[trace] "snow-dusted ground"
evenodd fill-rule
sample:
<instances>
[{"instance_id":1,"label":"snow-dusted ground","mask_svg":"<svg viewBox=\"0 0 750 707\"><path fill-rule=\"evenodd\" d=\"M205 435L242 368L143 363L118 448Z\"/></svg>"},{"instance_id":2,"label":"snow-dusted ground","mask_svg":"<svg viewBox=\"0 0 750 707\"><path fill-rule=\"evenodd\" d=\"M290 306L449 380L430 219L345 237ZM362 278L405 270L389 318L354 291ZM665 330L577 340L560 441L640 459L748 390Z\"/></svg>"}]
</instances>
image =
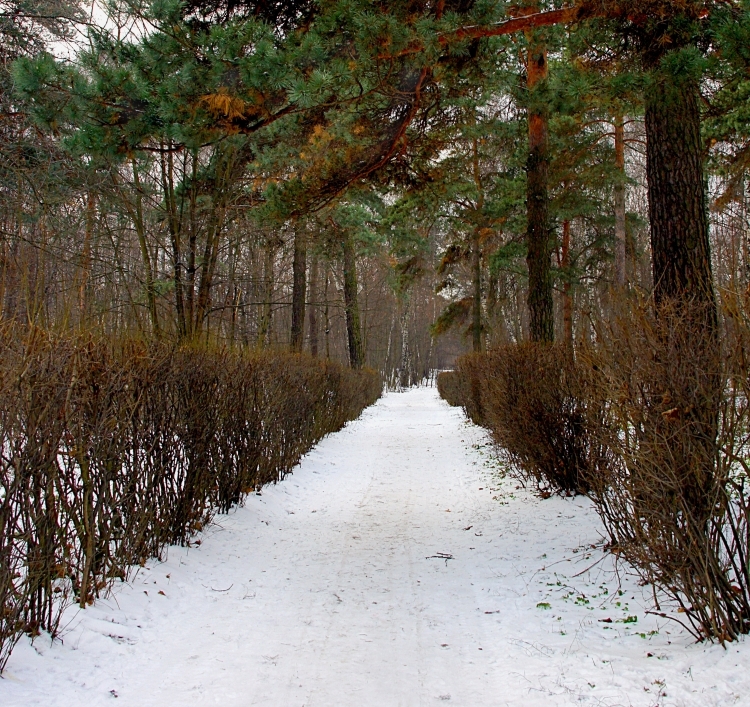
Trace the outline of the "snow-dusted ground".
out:
<instances>
[{"instance_id":1,"label":"snow-dusted ground","mask_svg":"<svg viewBox=\"0 0 750 707\"><path fill-rule=\"evenodd\" d=\"M43 637L19 643L0 682L0 705L139 706L406 707L447 703L466 707L588 705L605 706L750 705L750 642L721 647L697 645L675 624L644 614L649 602L635 582L623 576L621 588L609 558L591 546L600 542L599 522L586 500L537 499L502 477L484 434L438 398L435 389L424 388L387 396L342 431L323 440L284 482L248 499L245 507L220 518L193 548L172 548L167 562L150 564L108 598L83 611L70 608L61 643Z\"/></svg>"}]
</instances>

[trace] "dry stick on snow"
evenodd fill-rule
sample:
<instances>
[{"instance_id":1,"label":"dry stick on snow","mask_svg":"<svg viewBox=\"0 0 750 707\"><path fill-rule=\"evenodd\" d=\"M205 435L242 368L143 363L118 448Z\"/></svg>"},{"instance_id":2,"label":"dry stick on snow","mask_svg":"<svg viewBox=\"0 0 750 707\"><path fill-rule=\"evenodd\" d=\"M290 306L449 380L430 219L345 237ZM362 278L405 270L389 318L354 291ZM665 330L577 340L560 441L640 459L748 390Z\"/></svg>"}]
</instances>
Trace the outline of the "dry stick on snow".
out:
<instances>
[{"instance_id":1,"label":"dry stick on snow","mask_svg":"<svg viewBox=\"0 0 750 707\"><path fill-rule=\"evenodd\" d=\"M450 560L455 559L452 554L439 552L435 555L431 556L428 556L424 559L441 559L445 560L446 566L449 559Z\"/></svg>"}]
</instances>

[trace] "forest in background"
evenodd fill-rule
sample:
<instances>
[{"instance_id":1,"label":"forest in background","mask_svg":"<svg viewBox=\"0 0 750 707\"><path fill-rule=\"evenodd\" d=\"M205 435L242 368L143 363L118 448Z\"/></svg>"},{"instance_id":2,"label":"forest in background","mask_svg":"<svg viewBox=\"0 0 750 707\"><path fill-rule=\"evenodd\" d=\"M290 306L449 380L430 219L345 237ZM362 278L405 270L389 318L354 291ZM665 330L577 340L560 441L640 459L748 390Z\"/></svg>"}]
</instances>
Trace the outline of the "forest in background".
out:
<instances>
[{"instance_id":1,"label":"forest in background","mask_svg":"<svg viewBox=\"0 0 750 707\"><path fill-rule=\"evenodd\" d=\"M457 352L531 338L585 339L592 334L591 317L611 310L612 285L652 292L643 103L649 79L637 46L638 19L629 18L627 3L603 3L616 19L552 25L537 48L528 30L490 36L514 17L550 8L522 3L156 3L115 3L91 8L57 2L8 4L3 14L2 267L2 319L42 326L132 332L175 340L207 339L254 348L290 348L371 366L407 384L451 363ZM710 2L700 47L685 53L683 71L700 73L714 272L718 289L745 290L748 271L745 90L747 49L739 5ZM537 198L526 193L531 139L543 149ZM529 51L544 51L544 66L530 72ZM463 26L474 27L476 38L459 34ZM602 9L583 3L582 16Z\"/></svg>"}]
</instances>

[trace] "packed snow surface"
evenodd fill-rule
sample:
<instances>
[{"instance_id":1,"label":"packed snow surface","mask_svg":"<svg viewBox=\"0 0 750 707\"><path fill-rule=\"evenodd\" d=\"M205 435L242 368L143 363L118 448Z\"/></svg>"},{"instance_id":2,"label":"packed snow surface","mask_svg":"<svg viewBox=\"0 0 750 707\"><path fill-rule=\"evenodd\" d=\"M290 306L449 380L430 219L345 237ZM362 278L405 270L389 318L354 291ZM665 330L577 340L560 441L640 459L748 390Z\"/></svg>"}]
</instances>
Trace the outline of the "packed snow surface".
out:
<instances>
[{"instance_id":1,"label":"packed snow surface","mask_svg":"<svg viewBox=\"0 0 750 707\"><path fill-rule=\"evenodd\" d=\"M600 524L588 501L581 499L538 499L505 476L483 431L466 422L459 410L449 408L430 387L388 395L343 430L323 440L285 481L247 499L245 506L218 520L191 548L171 548L166 562L152 562L87 610L68 609L61 641L42 636L19 643L0 682L0 705L172 706L385 707L448 704L468 707L586 705L601 707L750 705L750 644L697 645L677 623L646 614L653 599L603 553Z\"/></svg>"}]
</instances>

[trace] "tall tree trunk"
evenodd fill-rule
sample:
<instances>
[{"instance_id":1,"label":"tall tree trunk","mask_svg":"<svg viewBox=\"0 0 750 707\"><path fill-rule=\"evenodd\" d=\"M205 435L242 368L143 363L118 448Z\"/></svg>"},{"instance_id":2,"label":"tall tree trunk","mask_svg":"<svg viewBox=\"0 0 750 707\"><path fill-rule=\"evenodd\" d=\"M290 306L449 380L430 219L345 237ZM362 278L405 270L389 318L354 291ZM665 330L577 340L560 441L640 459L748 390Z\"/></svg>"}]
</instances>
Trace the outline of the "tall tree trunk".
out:
<instances>
[{"instance_id":1,"label":"tall tree trunk","mask_svg":"<svg viewBox=\"0 0 750 707\"><path fill-rule=\"evenodd\" d=\"M476 229L472 239L472 273L473 291L472 314L472 333L473 351L477 353L483 351L482 321L482 299L481 266L481 257L479 233Z\"/></svg>"},{"instance_id":2,"label":"tall tree trunk","mask_svg":"<svg viewBox=\"0 0 750 707\"><path fill-rule=\"evenodd\" d=\"M406 389L412 385L412 362L409 344L408 317L408 296L403 296L399 298L399 306L400 312L399 316L401 335L401 353L399 367L399 386Z\"/></svg>"},{"instance_id":3,"label":"tall tree trunk","mask_svg":"<svg viewBox=\"0 0 750 707\"><path fill-rule=\"evenodd\" d=\"M88 293L91 268L91 251L96 215L96 197L90 190L87 194L85 230L83 248L81 258L81 269L79 285L79 324L84 325L87 320L89 312L89 300Z\"/></svg>"},{"instance_id":4,"label":"tall tree trunk","mask_svg":"<svg viewBox=\"0 0 750 707\"><path fill-rule=\"evenodd\" d=\"M615 135L615 164L617 172L617 181L614 188L615 234L615 256L614 260L615 268L615 287L622 289L627 285L626 248L626 236L625 169L625 153L624 120L622 114L617 114L614 121Z\"/></svg>"},{"instance_id":5,"label":"tall tree trunk","mask_svg":"<svg viewBox=\"0 0 750 707\"><path fill-rule=\"evenodd\" d=\"M309 334L310 352L313 357L317 357L319 344L318 335L317 303L319 270L319 259L317 255L313 257L310 270L310 286L309 290L310 294L309 319Z\"/></svg>"},{"instance_id":6,"label":"tall tree trunk","mask_svg":"<svg viewBox=\"0 0 750 707\"><path fill-rule=\"evenodd\" d=\"M131 204L126 198L126 207L130 214L136 229L142 259L146 274L146 292L149 315L153 332L158 338L160 331L156 301L156 293L154 271L146 237L143 214L142 201L142 192L137 165L134 159L132 165L135 190L135 210L133 214Z\"/></svg>"},{"instance_id":7,"label":"tall tree trunk","mask_svg":"<svg viewBox=\"0 0 750 707\"><path fill-rule=\"evenodd\" d=\"M490 270L488 275L487 288L487 319L491 322L493 321L496 313L498 302L498 276Z\"/></svg>"},{"instance_id":8,"label":"tall tree trunk","mask_svg":"<svg viewBox=\"0 0 750 707\"><path fill-rule=\"evenodd\" d=\"M6 319L6 296L8 292L8 286L10 274L10 263L8 241L6 238L2 238L2 253L0 256L0 264L2 268L2 276L0 279L0 319ZM2 225L3 230L7 229L4 222ZM7 228L8 232L12 232L12 228Z\"/></svg>"},{"instance_id":9,"label":"tall tree trunk","mask_svg":"<svg viewBox=\"0 0 750 707\"><path fill-rule=\"evenodd\" d=\"M394 383L397 379L397 367L392 364L391 349L392 347L393 333L396 323L397 317L395 312L391 318L391 322L388 331L387 345L386 346L385 369L388 373L388 384Z\"/></svg>"},{"instance_id":10,"label":"tall tree trunk","mask_svg":"<svg viewBox=\"0 0 750 707\"><path fill-rule=\"evenodd\" d=\"M570 270L570 222L566 219L563 223L562 253L561 264L565 277L563 284L563 328L564 344L571 352L573 348L573 303L571 293Z\"/></svg>"},{"instance_id":11,"label":"tall tree trunk","mask_svg":"<svg viewBox=\"0 0 750 707\"><path fill-rule=\"evenodd\" d=\"M355 369L361 368L364 363L364 357L358 300L358 289L354 243L352 234L347 232L343 240L343 258L344 292L348 347L350 366Z\"/></svg>"},{"instance_id":12,"label":"tall tree trunk","mask_svg":"<svg viewBox=\"0 0 750 707\"><path fill-rule=\"evenodd\" d=\"M215 206L209 222L211 226L207 229L207 233L200 278L195 306L194 318L192 328L194 334L200 334L203 324L209 314L214 276L218 259L219 248L226 212L226 205L222 202L219 206Z\"/></svg>"},{"instance_id":13,"label":"tall tree trunk","mask_svg":"<svg viewBox=\"0 0 750 707\"><path fill-rule=\"evenodd\" d=\"M196 271L197 245L198 226L197 221L197 176L198 162L197 155L194 151L191 156L192 168L192 175L190 187L188 214L188 226L189 230L188 241L188 259L186 273L186 279L185 326L190 328L186 335L192 338L193 332L194 310Z\"/></svg>"},{"instance_id":14,"label":"tall tree trunk","mask_svg":"<svg viewBox=\"0 0 750 707\"><path fill-rule=\"evenodd\" d=\"M473 292L472 315L472 333L473 351L477 353L483 351L482 320L482 292L481 269L480 225L483 221L484 193L479 157L478 142L474 137L473 142L473 173L475 185L478 193L475 211L477 220L471 242Z\"/></svg>"},{"instance_id":15,"label":"tall tree trunk","mask_svg":"<svg viewBox=\"0 0 750 707\"><path fill-rule=\"evenodd\" d=\"M540 30L532 30L526 33L529 43L527 60L528 118L528 131L529 151L527 161L527 260L529 279L528 302L530 325L530 336L533 341L550 342L554 340L554 318L551 269L551 236L548 211L548 177L549 165L548 112L540 93L546 82L548 72L546 44Z\"/></svg>"},{"instance_id":16,"label":"tall tree trunk","mask_svg":"<svg viewBox=\"0 0 750 707\"><path fill-rule=\"evenodd\" d=\"M193 324L193 330L196 334L200 333L204 320L208 317L211 300L212 288L218 260L220 242L225 223L230 191L232 184L232 174L234 166L234 155L231 153L223 156L223 163L217 164L214 185L214 193L212 197L212 206L206 238L200 281L198 287Z\"/></svg>"},{"instance_id":17,"label":"tall tree trunk","mask_svg":"<svg viewBox=\"0 0 750 707\"><path fill-rule=\"evenodd\" d=\"M249 298L247 290L243 288L240 289L239 310L239 314L241 318L241 336L240 340L243 346L247 347L249 343L248 333L249 329L248 324L248 310Z\"/></svg>"},{"instance_id":18,"label":"tall tree trunk","mask_svg":"<svg viewBox=\"0 0 750 707\"><path fill-rule=\"evenodd\" d=\"M330 326L329 303L328 295L329 287L329 280L330 274L328 261L325 261L324 272L325 276L324 285L324 318L325 348L326 360L330 359Z\"/></svg>"},{"instance_id":19,"label":"tall tree trunk","mask_svg":"<svg viewBox=\"0 0 750 707\"><path fill-rule=\"evenodd\" d=\"M266 245L265 251L264 268L264 280L263 299L260 319L257 334L257 347L264 348L270 343L270 333L272 321L272 302L274 287L274 248L270 238Z\"/></svg>"},{"instance_id":20,"label":"tall tree trunk","mask_svg":"<svg viewBox=\"0 0 750 707\"><path fill-rule=\"evenodd\" d=\"M694 80L677 77L667 69L656 68L653 72L651 85L646 93L645 116L647 143L647 171L654 294L657 305L667 300L682 301L699 316L711 330L716 326L716 308L711 267L698 86Z\"/></svg>"},{"instance_id":21,"label":"tall tree trunk","mask_svg":"<svg viewBox=\"0 0 750 707\"><path fill-rule=\"evenodd\" d=\"M658 56L651 66L650 85L646 91L645 116L647 143L647 170L654 296L658 316L665 322L664 337L669 345L662 350L663 380L656 382L671 398L681 416L678 432L672 427L664 437L685 495L680 502L692 536L710 532L708 522L714 509L709 491L718 466L716 444L722 388L722 376L717 355L718 343L717 311L712 278L698 82L688 77L678 75ZM676 330L680 331L679 337L671 334Z\"/></svg>"},{"instance_id":22,"label":"tall tree trunk","mask_svg":"<svg viewBox=\"0 0 750 707\"><path fill-rule=\"evenodd\" d=\"M301 352L304 336L305 308L306 300L306 271L307 263L306 238L304 227L295 224L294 239L293 271L292 314L290 344L291 349L296 352Z\"/></svg>"},{"instance_id":23,"label":"tall tree trunk","mask_svg":"<svg viewBox=\"0 0 750 707\"><path fill-rule=\"evenodd\" d=\"M18 175L18 197L8 230L12 235L9 241L3 240L4 252L4 267L3 284L4 292L2 317L15 321L19 319L19 295L21 290L20 263L20 245L23 241L23 202L21 197L24 185L21 175Z\"/></svg>"},{"instance_id":24,"label":"tall tree trunk","mask_svg":"<svg viewBox=\"0 0 750 707\"><path fill-rule=\"evenodd\" d=\"M241 305L242 296L242 292L241 288L234 284L234 295L232 301L230 331L230 347L234 348L236 332L237 317L238 311Z\"/></svg>"},{"instance_id":25,"label":"tall tree trunk","mask_svg":"<svg viewBox=\"0 0 750 707\"><path fill-rule=\"evenodd\" d=\"M167 214L167 222L172 248L176 313L177 319L177 330L180 338L184 338L188 332L185 318L183 288L182 278L181 227L177 214L174 187L174 174L173 155L171 149L171 143L166 146L162 143L161 162L162 184Z\"/></svg>"}]
</instances>

